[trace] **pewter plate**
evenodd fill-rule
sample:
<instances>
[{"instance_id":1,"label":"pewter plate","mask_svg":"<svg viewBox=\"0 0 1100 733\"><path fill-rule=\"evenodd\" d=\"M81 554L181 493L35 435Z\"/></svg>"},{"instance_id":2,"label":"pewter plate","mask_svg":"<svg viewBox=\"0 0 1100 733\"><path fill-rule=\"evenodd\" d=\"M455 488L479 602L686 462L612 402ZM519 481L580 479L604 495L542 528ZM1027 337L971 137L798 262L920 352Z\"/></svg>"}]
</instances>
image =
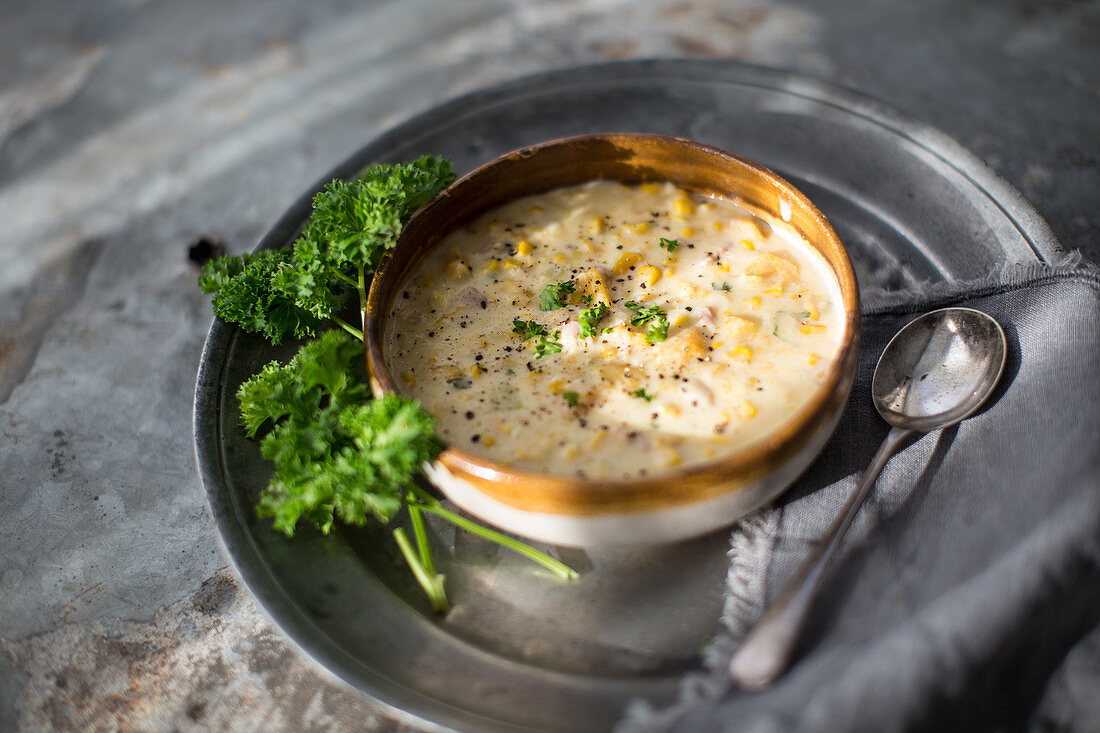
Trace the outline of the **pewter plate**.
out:
<instances>
[{"instance_id":1,"label":"pewter plate","mask_svg":"<svg viewBox=\"0 0 1100 733\"><path fill-rule=\"evenodd\" d=\"M227 554L260 604L303 651L350 685L390 706L396 717L425 729L595 731L612 727L629 698L642 697L659 704L674 698L679 677L699 664L699 650L718 629L728 544L726 531L672 546L632 550L551 550L582 572L579 581L562 584L515 556L441 525L431 525L453 607L445 616L433 616L393 545L389 528L345 529L326 537L304 529L290 541L256 518L252 507L271 470L239 428L235 392L240 383L268 361L293 354L296 344L274 349L258 338L215 321L206 342L196 386L194 424L198 467ZM300 198L262 239L257 248L279 248L293 243L310 210L311 196L333 177L351 177L377 161L401 161L430 152L452 158L460 174L511 149L567 135L606 131L642 131L684 136L759 161L797 185L825 212L850 251L863 290L896 290L920 281L976 277L1003 263L1047 261L1060 251L1051 231L1025 200L976 158L940 133L851 91L785 72L728 63L699 61L642 61L597 66L544 74L475 92L421 114L366 145Z\"/></svg>"}]
</instances>

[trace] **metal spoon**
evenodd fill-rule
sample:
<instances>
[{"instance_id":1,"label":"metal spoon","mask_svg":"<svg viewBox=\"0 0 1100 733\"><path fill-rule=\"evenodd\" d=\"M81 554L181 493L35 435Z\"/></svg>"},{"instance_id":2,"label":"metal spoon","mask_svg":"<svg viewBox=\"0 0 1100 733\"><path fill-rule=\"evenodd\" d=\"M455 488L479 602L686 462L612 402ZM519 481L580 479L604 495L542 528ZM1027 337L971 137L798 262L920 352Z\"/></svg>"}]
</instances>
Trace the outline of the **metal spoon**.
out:
<instances>
[{"instance_id":1,"label":"metal spoon","mask_svg":"<svg viewBox=\"0 0 1100 733\"><path fill-rule=\"evenodd\" d=\"M984 312L966 308L947 308L927 313L904 326L885 347L872 379L872 396L877 411L892 427L853 494L825 536L782 589L775 602L741 644L730 663L731 680L745 689L758 690L769 686L786 668L813 600L845 534L888 459L908 436L952 425L973 414L990 395L1002 375L1006 356L1006 340L1000 325Z\"/></svg>"}]
</instances>

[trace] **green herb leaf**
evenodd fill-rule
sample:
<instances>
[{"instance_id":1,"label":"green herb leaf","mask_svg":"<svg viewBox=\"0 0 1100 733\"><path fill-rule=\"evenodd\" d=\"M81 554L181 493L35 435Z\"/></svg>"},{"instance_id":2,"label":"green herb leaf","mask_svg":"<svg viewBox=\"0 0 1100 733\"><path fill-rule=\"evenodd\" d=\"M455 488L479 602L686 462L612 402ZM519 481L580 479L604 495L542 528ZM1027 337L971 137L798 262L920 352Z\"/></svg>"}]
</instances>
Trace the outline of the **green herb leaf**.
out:
<instances>
[{"instance_id":1,"label":"green herb leaf","mask_svg":"<svg viewBox=\"0 0 1100 733\"><path fill-rule=\"evenodd\" d=\"M555 340L560 338L560 332L555 330L552 334L546 335L541 335L535 345L535 350L536 358L541 358L550 354L558 353L562 351L563 345Z\"/></svg>"},{"instance_id":2,"label":"green herb leaf","mask_svg":"<svg viewBox=\"0 0 1100 733\"><path fill-rule=\"evenodd\" d=\"M669 323L666 319L651 325L646 334L646 339L647 343L652 344L663 342L668 339L668 333Z\"/></svg>"},{"instance_id":3,"label":"green herb leaf","mask_svg":"<svg viewBox=\"0 0 1100 733\"><path fill-rule=\"evenodd\" d=\"M597 332L596 327L601 319L609 310L607 306L602 303L598 303L594 306L582 310L578 316L579 326L579 336L582 338L594 337Z\"/></svg>"},{"instance_id":4,"label":"green herb leaf","mask_svg":"<svg viewBox=\"0 0 1100 733\"><path fill-rule=\"evenodd\" d=\"M730 284L726 282L712 282L712 289L719 291L729 292L732 288Z\"/></svg>"},{"instance_id":5,"label":"green herb leaf","mask_svg":"<svg viewBox=\"0 0 1100 733\"><path fill-rule=\"evenodd\" d=\"M518 319L513 319L513 332L522 336L524 341L541 336L547 335L547 330L544 326L534 321L525 321Z\"/></svg>"},{"instance_id":6,"label":"green herb leaf","mask_svg":"<svg viewBox=\"0 0 1100 733\"><path fill-rule=\"evenodd\" d=\"M649 394L644 387L643 387L631 392L632 396L640 398L648 402L652 402L656 395Z\"/></svg>"},{"instance_id":7,"label":"green herb leaf","mask_svg":"<svg viewBox=\"0 0 1100 733\"><path fill-rule=\"evenodd\" d=\"M457 377L447 380L447 384L455 389L462 390L468 389L472 385L472 381L468 379L460 377Z\"/></svg>"},{"instance_id":8,"label":"green herb leaf","mask_svg":"<svg viewBox=\"0 0 1100 733\"><path fill-rule=\"evenodd\" d=\"M562 395L566 402L569 407L575 407L579 399L579 393L572 391L566 391Z\"/></svg>"},{"instance_id":9,"label":"green herb leaf","mask_svg":"<svg viewBox=\"0 0 1100 733\"><path fill-rule=\"evenodd\" d=\"M564 297L575 290L575 282L572 280L546 285L540 293L540 309L543 311L555 310L564 307Z\"/></svg>"},{"instance_id":10,"label":"green herb leaf","mask_svg":"<svg viewBox=\"0 0 1100 733\"><path fill-rule=\"evenodd\" d=\"M635 302L628 302L624 305L638 314L631 318L630 324L637 326L652 322L647 332L646 337L647 342L651 344L662 342L667 339L669 324L666 313L657 305L644 306Z\"/></svg>"},{"instance_id":11,"label":"green herb leaf","mask_svg":"<svg viewBox=\"0 0 1100 733\"><path fill-rule=\"evenodd\" d=\"M679 246L678 240L671 240L664 238L660 238L659 246L664 249L671 253Z\"/></svg>"}]
</instances>

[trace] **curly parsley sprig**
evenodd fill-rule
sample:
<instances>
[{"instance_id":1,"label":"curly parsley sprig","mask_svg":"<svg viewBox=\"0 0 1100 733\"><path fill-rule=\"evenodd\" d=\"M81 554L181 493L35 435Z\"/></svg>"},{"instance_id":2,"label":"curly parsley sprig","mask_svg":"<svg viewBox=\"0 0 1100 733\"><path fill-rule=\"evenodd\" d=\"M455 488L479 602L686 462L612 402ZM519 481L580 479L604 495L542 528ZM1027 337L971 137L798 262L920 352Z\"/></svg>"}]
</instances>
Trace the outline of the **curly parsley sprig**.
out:
<instances>
[{"instance_id":1,"label":"curly parsley sprig","mask_svg":"<svg viewBox=\"0 0 1100 733\"><path fill-rule=\"evenodd\" d=\"M355 181L334 180L314 197L312 218L290 250L260 252L213 260L204 267L198 285L212 297L215 315L248 331L261 333L275 345L290 337L312 338L325 320L332 320L350 333L362 339L361 332L335 315L349 290L358 290L361 306L365 305L365 276L375 270L384 252L394 246L403 224L412 213L449 185L455 178L451 162L436 156L426 156L407 164L377 164Z\"/></svg>"}]
</instances>

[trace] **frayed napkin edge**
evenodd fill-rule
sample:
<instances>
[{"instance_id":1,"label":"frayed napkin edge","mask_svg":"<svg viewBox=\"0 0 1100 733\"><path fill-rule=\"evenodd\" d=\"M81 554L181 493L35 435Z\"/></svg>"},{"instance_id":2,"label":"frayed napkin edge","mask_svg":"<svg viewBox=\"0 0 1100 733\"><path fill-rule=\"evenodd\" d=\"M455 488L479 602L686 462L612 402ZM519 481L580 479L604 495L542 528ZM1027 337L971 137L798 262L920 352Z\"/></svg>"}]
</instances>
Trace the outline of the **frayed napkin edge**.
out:
<instances>
[{"instance_id":1,"label":"frayed napkin edge","mask_svg":"<svg viewBox=\"0 0 1100 733\"><path fill-rule=\"evenodd\" d=\"M1008 263L996 268L987 275L970 280L926 281L903 290L887 291L874 288L861 288L861 311L863 315L886 313L900 308L908 312L919 312L927 309L928 304L934 301L943 301L955 297L970 299L1007 288L1029 286L1044 278L1078 274L1100 279L1100 268L1085 258L1079 250L1065 252L1051 262Z\"/></svg>"}]
</instances>

